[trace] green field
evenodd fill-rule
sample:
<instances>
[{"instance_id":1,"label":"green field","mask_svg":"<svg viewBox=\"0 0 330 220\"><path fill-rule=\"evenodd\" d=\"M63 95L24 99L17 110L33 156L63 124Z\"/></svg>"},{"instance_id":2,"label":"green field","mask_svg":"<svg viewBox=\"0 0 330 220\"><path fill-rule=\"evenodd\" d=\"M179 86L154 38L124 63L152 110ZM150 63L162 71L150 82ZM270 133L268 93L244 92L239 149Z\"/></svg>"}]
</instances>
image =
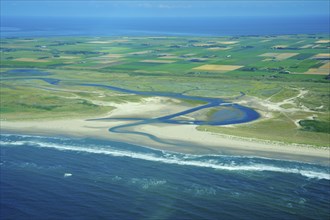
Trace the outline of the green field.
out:
<instances>
[{"instance_id":1,"label":"green field","mask_svg":"<svg viewBox=\"0 0 330 220\"><path fill-rule=\"evenodd\" d=\"M102 115L110 111L115 107L99 105L98 102L139 102L142 97L98 88L78 86L79 83L100 83L134 90L147 91L174 92L207 97L218 97L250 107L261 113L262 117L255 122L232 126L202 126L197 129L244 137L320 146L329 146L330 99L329 68L324 67L329 64L329 43L317 43L321 39L328 39L326 35L292 35L288 36L213 37L97 37L5 38L1 39L1 79L0 120L28 120L81 117ZM60 85L52 85L40 79L40 76L32 71L36 70L46 73L44 77L64 80ZM226 65L241 66L234 70L226 70ZM205 70L197 67L208 65L215 68ZM205 112L205 117L211 117L214 109ZM190 105L197 105L201 103L186 102Z\"/></svg>"}]
</instances>

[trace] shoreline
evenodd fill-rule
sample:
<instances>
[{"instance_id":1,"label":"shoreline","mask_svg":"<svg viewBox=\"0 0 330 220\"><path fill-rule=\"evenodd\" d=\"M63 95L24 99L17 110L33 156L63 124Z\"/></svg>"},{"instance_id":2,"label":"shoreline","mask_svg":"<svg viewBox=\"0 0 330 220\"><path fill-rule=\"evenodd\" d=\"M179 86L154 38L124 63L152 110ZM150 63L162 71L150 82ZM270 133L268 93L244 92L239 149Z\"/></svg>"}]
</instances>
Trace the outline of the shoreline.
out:
<instances>
[{"instance_id":1,"label":"shoreline","mask_svg":"<svg viewBox=\"0 0 330 220\"><path fill-rule=\"evenodd\" d=\"M110 132L109 129L122 125L125 125L137 122L137 120L87 120L94 118L156 118L162 115L168 115L189 109L192 106L188 106L176 99L155 96L142 99L140 102L127 102L123 103L103 102L91 102L103 106L112 106L116 108L103 115L78 116L78 118L42 119L17 121L0 120L0 131L8 133L12 132L22 134L48 136L60 136L78 138L84 138L117 141L149 148L188 154L197 154L202 155L209 154L265 157L274 159L291 160L304 162L330 165L330 148L312 147L298 145L277 143L272 141L263 141L255 139L197 130L197 125L156 123L140 124L130 127L124 127L124 132Z\"/></svg>"},{"instance_id":2,"label":"shoreline","mask_svg":"<svg viewBox=\"0 0 330 220\"><path fill-rule=\"evenodd\" d=\"M198 131L195 125L147 124L137 126L130 130L142 132L153 135L163 141L169 143L162 143L154 141L147 137L135 134L113 133L108 131L109 128L127 123L128 122L108 121L87 121L84 119L73 119L63 120L35 121L25 121L17 122L0 121L1 133L14 134L21 134L47 136L58 136L76 138L84 138L114 141L127 143L143 147L180 153L204 155L209 154L264 157L272 159L289 160L326 165L330 166L330 148L321 148L287 144L283 145L270 142L269 143L253 140L249 141L239 137L208 132Z\"/></svg>"}]
</instances>

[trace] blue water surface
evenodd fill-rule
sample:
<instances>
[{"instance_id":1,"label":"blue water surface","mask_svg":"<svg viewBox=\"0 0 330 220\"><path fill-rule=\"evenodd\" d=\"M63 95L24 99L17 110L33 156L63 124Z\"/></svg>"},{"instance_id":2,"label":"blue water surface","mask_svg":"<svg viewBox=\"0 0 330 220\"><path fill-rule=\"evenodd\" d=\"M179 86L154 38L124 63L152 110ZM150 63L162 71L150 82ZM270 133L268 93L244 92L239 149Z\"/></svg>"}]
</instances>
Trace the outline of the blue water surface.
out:
<instances>
[{"instance_id":1,"label":"blue water surface","mask_svg":"<svg viewBox=\"0 0 330 220\"><path fill-rule=\"evenodd\" d=\"M56 138L23 135L1 134L1 214L0 219L329 219L330 195L330 184L329 167L319 165L254 157L248 157L217 155L193 155L154 150L119 142L104 141L84 139Z\"/></svg>"},{"instance_id":2,"label":"blue water surface","mask_svg":"<svg viewBox=\"0 0 330 220\"><path fill-rule=\"evenodd\" d=\"M49 36L139 36L161 35L188 36L227 36L250 35L270 35L293 34L329 34L329 16L275 17L223 17L184 18L89 18L83 17L79 18L51 17L1 17L1 37L26 37Z\"/></svg>"}]
</instances>

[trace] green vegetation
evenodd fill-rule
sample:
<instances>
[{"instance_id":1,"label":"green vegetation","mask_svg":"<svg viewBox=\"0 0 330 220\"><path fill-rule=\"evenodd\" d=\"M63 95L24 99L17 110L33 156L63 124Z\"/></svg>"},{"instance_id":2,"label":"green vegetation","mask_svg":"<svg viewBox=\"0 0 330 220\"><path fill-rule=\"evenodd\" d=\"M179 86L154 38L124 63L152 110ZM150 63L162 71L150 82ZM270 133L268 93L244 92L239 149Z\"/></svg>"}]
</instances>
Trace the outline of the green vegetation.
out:
<instances>
[{"instance_id":1,"label":"green vegetation","mask_svg":"<svg viewBox=\"0 0 330 220\"><path fill-rule=\"evenodd\" d=\"M329 123L324 121L310 120L303 120L299 121L299 123L303 128L303 130L307 131L316 132L330 133L330 125Z\"/></svg>"},{"instance_id":2,"label":"green vegetation","mask_svg":"<svg viewBox=\"0 0 330 220\"><path fill-rule=\"evenodd\" d=\"M280 142L304 144L318 146L329 146L329 131L322 133L310 130L306 131L303 129L298 129L294 122L289 119L289 118L282 114L278 113L273 116L272 120L260 120L256 122L252 123L243 124L237 125L233 127L209 126L201 126L197 129L203 131L208 131L243 137L250 138L255 138L264 140L268 140ZM325 131L327 122L320 124L316 123L312 125L314 126L316 124L320 127Z\"/></svg>"},{"instance_id":3,"label":"green vegetation","mask_svg":"<svg viewBox=\"0 0 330 220\"><path fill-rule=\"evenodd\" d=\"M327 39L328 36L316 35L293 35L289 36L212 37L106 37L94 38L84 37L28 38L1 39L0 74L1 79L0 120L28 120L41 118L45 119L102 115L112 110L111 103L136 102L141 100L141 96L120 93L100 88L80 86L79 83L97 83L141 91L175 92L190 95L222 98L226 101L237 102L257 110L262 114L262 118L255 122L227 127L202 126L198 129L246 137L254 137L262 139L325 146L329 145L329 118L330 94L329 77L325 71L316 71L329 62L329 43L315 43L320 39ZM198 70L193 68L208 64L222 66L216 70ZM202 118L210 118L217 110L210 109L202 114L195 114ZM40 78L61 79L61 84L50 84ZM223 65L244 66L235 70L226 70ZM193 105L203 104L198 102L183 100L186 104ZM277 47L277 45L286 45L286 47ZM316 69L311 75L310 69ZM316 120L306 120L312 117Z\"/></svg>"},{"instance_id":4,"label":"green vegetation","mask_svg":"<svg viewBox=\"0 0 330 220\"><path fill-rule=\"evenodd\" d=\"M1 120L26 120L44 118L54 119L59 118L74 117L89 116L97 114L103 114L112 109L96 105L85 99L78 96L73 99L64 92L53 92L45 90L41 91L37 89L29 87L16 87L14 89L1 86L1 91L0 107Z\"/></svg>"}]
</instances>

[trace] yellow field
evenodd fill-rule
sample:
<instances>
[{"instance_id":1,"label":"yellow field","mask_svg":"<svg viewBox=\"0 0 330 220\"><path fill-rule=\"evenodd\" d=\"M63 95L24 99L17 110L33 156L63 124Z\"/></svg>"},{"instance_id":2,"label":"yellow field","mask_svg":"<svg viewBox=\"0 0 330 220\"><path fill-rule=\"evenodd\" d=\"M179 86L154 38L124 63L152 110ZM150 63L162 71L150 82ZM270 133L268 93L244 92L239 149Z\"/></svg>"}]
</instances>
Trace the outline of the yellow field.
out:
<instances>
[{"instance_id":1,"label":"yellow field","mask_svg":"<svg viewBox=\"0 0 330 220\"><path fill-rule=\"evenodd\" d=\"M285 48L289 46L287 45L276 45L272 47L276 49L277 48Z\"/></svg>"},{"instance_id":2,"label":"yellow field","mask_svg":"<svg viewBox=\"0 0 330 220\"><path fill-rule=\"evenodd\" d=\"M141 55L146 54L151 52L151 50L146 50L146 51L132 52L127 54L132 55Z\"/></svg>"},{"instance_id":3,"label":"yellow field","mask_svg":"<svg viewBox=\"0 0 330 220\"><path fill-rule=\"evenodd\" d=\"M207 46L205 47L212 46L215 44L203 43L204 44L199 43L197 44L193 44L193 46L198 47L204 47Z\"/></svg>"},{"instance_id":4,"label":"yellow field","mask_svg":"<svg viewBox=\"0 0 330 220\"><path fill-rule=\"evenodd\" d=\"M316 48L320 48L324 47L320 44L317 44L313 46L312 49Z\"/></svg>"},{"instance_id":5,"label":"yellow field","mask_svg":"<svg viewBox=\"0 0 330 220\"><path fill-rule=\"evenodd\" d=\"M280 53L265 53L258 56L267 57L275 57Z\"/></svg>"},{"instance_id":6,"label":"yellow field","mask_svg":"<svg viewBox=\"0 0 330 220\"><path fill-rule=\"evenodd\" d=\"M309 45L305 45L299 48L304 49L309 48L313 46L312 44L307 44Z\"/></svg>"},{"instance_id":7,"label":"yellow field","mask_svg":"<svg viewBox=\"0 0 330 220\"><path fill-rule=\"evenodd\" d=\"M322 53L318 54L312 57L317 59L326 58L330 58L330 54L328 53Z\"/></svg>"},{"instance_id":8,"label":"yellow field","mask_svg":"<svg viewBox=\"0 0 330 220\"><path fill-rule=\"evenodd\" d=\"M326 69L330 69L330 62L327 62L327 63L320 67L321 68Z\"/></svg>"},{"instance_id":9,"label":"yellow field","mask_svg":"<svg viewBox=\"0 0 330 220\"><path fill-rule=\"evenodd\" d=\"M265 58L267 59L262 60L263 62L272 61L274 59L270 58Z\"/></svg>"},{"instance_id":10,"label":"yellow field","mask_svg":"<svg viewBox=\"0 0 330 220\"><path fill-rule=\"evenodd\" d=\"M177 62L174 60L142 60L139 62L148 63L158 63L165 64Z\"/></svg>"},{"instance_id":11,"label":"yellow field","mask_svg":"<svg viewBox=\"0 0 330 220\"><path fill-rule=\"evenodd\" d=\"M216 65L206 64L208 65L204 65L197 67L193 68L194 70L211 71L221 71L225 72L235 70L243 67L244 66L232 65Z\"/></svg>"},{"instance_id":12,"label":"yellow field","mask_svg":"<svg viewBox=\"0 0 330 220\"><path fill-rule=\"evenodd\" d=\"M213 51L222 50L227 50L232 48L230 47L212 47L210 48L207 49Z\"/></svg>"},{"instance_id":13,"label":"yellow field","mask_svg":"<svg viewBox=\"0 0 330 220\"><path fill-rule=\"evenodd\" d=\"M240 41L220 41L216 43L227 45L235 44L239 42Z\"/></svg>"},{"instance_id":14,"label":"yellow field","mask_svg":"<svg viewBox=\"0 0 330 220\"><path fill-rule=\"evenodd\" d=\"M287 59L294 56L298 55L298 53L265 53L258 56L267 57L273 57L277 60L282 60Z\"/></svg>"},{"instance_id":15,"label":"yellow field","mask_svg":"<svg viewBox=\"0 0 330 220\"><path fill-rule=\"evenodd\" d=\"M325 43L330 43L330 40L321 40L314 42L317 43L322 43L320 44Z\"/></svg>"},{"instance_id":16,"label":"yellow field","mask_svg":"<svg viewBox=\"0 0 330 220\"><path fill-rule=\"evenodd\" d=\"M108 58L120 58L124 56L123 54L106 54L108 55L104 55L97 58L99 58L103 59Z\"/></svg>"},{"instance_id":17,"label":"yellow field","mask_svg":"<svg viewBox=\"0 0 330 220\"><path fill-rule=\"evenodd\" d=\"M318 68L312 68L310 69L306 72L303 74L313 74L322 75L326 75L330 74L330 62L329 62L325 63L325 64Z\"/></svg>"},{"instance_id":18,"label":"yellow field","mask_svg":"<svg viewBox=\"0 0 330 220\"><path fill-rule=\"evenodd\" d=\"M34 62L39 63L37 62L42 63L49 62L49 60L42 59L28 58L18 58L13 60L16 60L14 61L29 62Z\"/></svg>"}]
</instances>

